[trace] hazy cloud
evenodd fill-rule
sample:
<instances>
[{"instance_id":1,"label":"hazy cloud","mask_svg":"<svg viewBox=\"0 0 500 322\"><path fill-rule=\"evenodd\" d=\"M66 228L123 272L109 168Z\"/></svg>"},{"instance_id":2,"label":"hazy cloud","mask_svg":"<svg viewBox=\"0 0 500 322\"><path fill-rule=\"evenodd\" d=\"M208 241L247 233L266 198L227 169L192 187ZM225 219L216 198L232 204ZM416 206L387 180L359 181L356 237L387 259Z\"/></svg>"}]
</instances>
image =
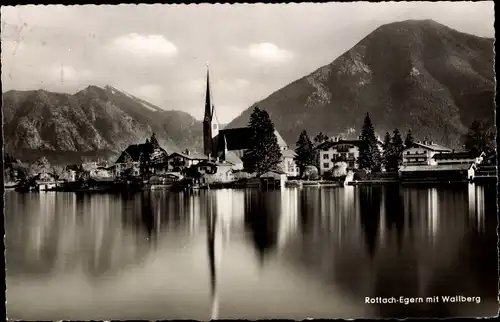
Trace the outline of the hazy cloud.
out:
<instances>
[{"instance_id":1,"label":"hazy cloud","mask_svg":"<svg viewBox=\"0 0 500 322\"><path fill-rule=\"evenodd\" d=\"M177 47L172 43L160 35L140 35L136 33L131 33L129 34L115 38L112 42L112 49L116 50L116 52L125 52L140 57L147 58L150 56L164 56L168 57L175 56L178 51Z\"/></svg>"},{"instance_id":2,"label":"hazy cloud","mask_svg":"<svg viewBox=\"0 0 500 322\"><path fill-rule=\"evenodd\" d=\"M206 61L210 63L213 96L219 120L226 123L257 101L266 97L276 90L334 60L382 24L409 19L432 19L460 31L486 37L494 37L494 2L408 2L361 2L266 4L134 5L102 6L89 5L77 6L31 6L1 7L2 35L2 85L5 90L43 88L52 91L75 92L91 84L99 86L111 85L147 100L163 108L184 110L201 120L203 114L205 94Z\"/></svg>"}]
</instances>

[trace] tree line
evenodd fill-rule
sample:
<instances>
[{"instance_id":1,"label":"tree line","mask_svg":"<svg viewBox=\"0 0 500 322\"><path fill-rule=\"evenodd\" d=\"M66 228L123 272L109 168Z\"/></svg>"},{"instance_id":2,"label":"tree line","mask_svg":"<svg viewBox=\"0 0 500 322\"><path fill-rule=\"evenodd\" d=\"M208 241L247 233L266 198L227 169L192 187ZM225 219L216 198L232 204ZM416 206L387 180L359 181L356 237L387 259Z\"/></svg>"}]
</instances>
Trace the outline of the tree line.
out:
<instances>
[{"instance_id":1,"label":"tree line","mask_svg":"<svg viewBox=\"0 0 500 322\"><path fill-rule=\"evenodd\" d=\"M394 172L398 170L402 163L403 159L403 150L413 145L415 141L411 129L407 131L404 141L401 133L398 128L394 129L392 134L386 131L383 142L379 142L374 129L369 113L366 113L364 120L360 137L359 154L357 161L359 169L375 172L380 172L384 167L387 172ZM494 151L495 143L495 132L482 121L475 120L470 127L468 131L463 137L464 149L473 155L479 155L480 152L490 153ZM296 156L295 160L301 172L309 165L313 165L319 168L320 163L318 146L323 143L331 140L327 135L320 131L312 140L305 129L300 134L296 144Z\"/></svg>"}]
</instances>

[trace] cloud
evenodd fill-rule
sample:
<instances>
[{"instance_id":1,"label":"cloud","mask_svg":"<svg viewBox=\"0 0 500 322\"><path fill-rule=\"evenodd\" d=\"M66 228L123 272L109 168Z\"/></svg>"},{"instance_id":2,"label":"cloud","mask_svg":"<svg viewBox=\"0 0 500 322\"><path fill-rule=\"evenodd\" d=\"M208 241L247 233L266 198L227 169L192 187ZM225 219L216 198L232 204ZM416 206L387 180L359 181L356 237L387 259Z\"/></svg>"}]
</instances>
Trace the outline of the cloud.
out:
<instances>
[{"instance_id":1,"label":"cloud","mask_svg":"<svg viewBox=\"0 0 500 322\"><path fill-rule=\"evenodd\" d=\"M178 48L173 43L169 41L161 35L142 35L135 33L131 33L129 34L115 38L112 42L113 49L126 52L139 57L152 57L156 56L165 57L165 56L170 57L176 56L178 52Z\"/></svg>"},{"instance_id":2,"label":"cloud","mask_svg":"<svg viewBox=\"0 0 500 322\"><path fill-rule=\"evenodd\" d=\"M280 63L290 61L293 57L293 53L287 50L279 48L275 44L269 43L261 43L257 44L251 44L247 49L249 56L260 61L268 63Z\"/></svg>"}]
</instances>

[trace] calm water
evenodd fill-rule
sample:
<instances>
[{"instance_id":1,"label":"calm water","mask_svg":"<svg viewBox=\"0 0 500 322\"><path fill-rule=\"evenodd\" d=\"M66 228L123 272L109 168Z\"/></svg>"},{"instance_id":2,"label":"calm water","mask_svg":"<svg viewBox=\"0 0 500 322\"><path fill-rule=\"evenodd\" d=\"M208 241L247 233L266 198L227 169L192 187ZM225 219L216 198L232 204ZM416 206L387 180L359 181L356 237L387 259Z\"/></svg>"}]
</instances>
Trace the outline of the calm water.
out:
<instances>
[{"instance_id":1,"label":"calm water","mask_svg":"<svg viewBox=\"0 0 500 322\"><path fill-rule=\"evenodd\" d=\"M12 319L51 320L169 319L178 318L205 320L213 318L302 318L430 316L454 316L459 315L492 316L497 314L497 279L496 187L466 185L446 188L361 187L285 189L281 191L237 190L218 190L181 193L154 191L133 195L81 194L54 192L21 194L8 191L5 197L7 264L7 316ZM443 295L480 296L480 304L365 304L365 296L424 297Z\"/></svg>"}]
</instances>

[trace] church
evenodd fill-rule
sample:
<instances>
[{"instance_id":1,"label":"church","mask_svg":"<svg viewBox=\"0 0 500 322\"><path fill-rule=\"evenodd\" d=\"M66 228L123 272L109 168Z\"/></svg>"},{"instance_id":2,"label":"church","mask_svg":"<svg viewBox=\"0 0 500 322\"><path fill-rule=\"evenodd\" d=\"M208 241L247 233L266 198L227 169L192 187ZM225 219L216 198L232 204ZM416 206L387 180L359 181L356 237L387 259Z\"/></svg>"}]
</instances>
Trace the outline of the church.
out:
<instances>
[{"instance_id":1,"label":"church","mask_svg":"<svg viewBox=\"0 0 500 322\"><path fill-rule=\"evenodd\" d=\"M229 162L235 165L234 169L239 170L243 169L243 157L244 153L250 146L250 138L252 134L252 130L248 127L244 127L227 129L221 129L217 117L216 112L211 93L210 82L210 75L207 67L206 93L205 106L203 125L203 137L204 153L211 159L217 159ZM275 134L282 153L282 160L280 166L282 171L286 173L288 177L294 177L299 175L299 170L294 161L295 152L290 149L288 145L279 133L275 129Z\"/></svg>"}]
</instances>

